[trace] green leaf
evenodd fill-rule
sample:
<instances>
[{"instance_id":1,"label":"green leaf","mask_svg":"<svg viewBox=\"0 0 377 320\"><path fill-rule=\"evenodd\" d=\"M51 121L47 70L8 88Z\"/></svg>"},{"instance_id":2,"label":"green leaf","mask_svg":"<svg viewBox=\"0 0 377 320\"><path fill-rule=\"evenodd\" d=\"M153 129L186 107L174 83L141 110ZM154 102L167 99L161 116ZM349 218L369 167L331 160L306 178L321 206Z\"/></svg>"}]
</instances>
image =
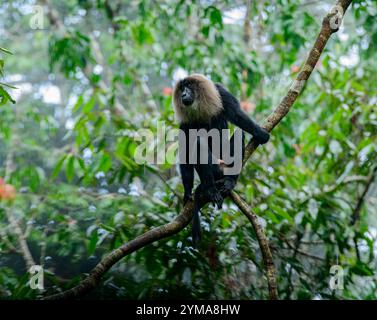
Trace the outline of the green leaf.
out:
<instances>
[{"instance_id":1,"label":"green leaf","mask_svg":"<svg viewBox=\"0 0 377 320\"><path fill-rule=\"evenodd\" d=\"M121 24L125 26L127 26L129 23L129 21L127 17L123 16L118 16L120 17L116 17L115 16L114 21L116 24Z\"/></svg>"},{"instance_id":2,"label":"green leaf","mask_svg":"<svg viewBox=\"0 0 377 320\"><path fill-rule=\"evenodd\" d=\"M146 44L150 45L154 43L154 38L151 32L151 28L146 26L144 23L140 23L142 24L134 25L132 28L132 34L133 38L137 44L141 45Z\"/></svg>"},{"instance_id":3,"label":"green leaf","mask_svg":"<svg viewBox=\"0 0 377 320\"><path fill-rule=\"evenodd\" d=\"M81 158L77 158L79 165L83 171L84 170L86 169L86 168L84 160Z\"/></svg>"},{"instance_id":4,"label":"green leaf","mask_svg":"<svg viewBox=\"0 0 377 320\"><path fill-rule=\"evenodd\" d=\"M68 159L66 167L66 175L68 182L71 182L73 180L74 176L74 163L75 159L74 156L70 156Z\"/></svg>"},{"instance_id":5,"label":"green leaf","mask_svg":"<svg viewBox=\"0 0 377 320\"><path fill-rule=\"evenodd\" d=\"M61 170L63 164L67 157L67 155L64 155L58 162L54 168L51 175L52 179L55 179L58 175Z\"/></svg>"},{"instance_id":6,"label":"green leaf","mask_svg":"<svg viewBox=\"0 0 377 320\"><path fill-rule=\"evenodd\" d=\"M293 223L294 221L292 217L286 212L287 211L278 206L273 204L270 204L271 209L277 214L288 221L289 223Z\"/></svg>"},{"instance_id":7,"label":"green leaf","mask_svg":"<svg viewBox=\"0 0 377 320\"><path fill-rule=\"evenodd\" d=\"M73 111L73 112L77 112L80 107L82 106L83 102L83 97L84 96L80 95L77 100L77 101L74 106Z\"/></svg>"},{"instance_id":8,"label":"green leaf","mask_svg":"<svg viewBox=\"0 0 377 320\"><path fill-rule=\"evenodd\" d=\"M12 55L14 54L10 51L4 48L0 47L0 51L2 51L8 54Z\"/></svg>"},{"instance_id":9,"label":"green leaf","mask_svg":"<svg viewBox=\"0 0 377 320\"><path fill-rule=\"evenodd\" d=\"M95 101L93 97L91 97L89 101L85 104L82 110L83 113L89 113L93 108L95 104Z\"/></svg>"},{"instance_id":10,"label":"green leaf","mask_svg":"<svg viewBox=\"0 0 377 320\"><path fill-rule=\"evenodd\" d=\"M102 223L100 223L99 226L100 227L111 233L115 233L117 230L114 228L110 226L106 225Z\"/></svg>"},{"instance_id":11,"label":"green leaf","mask_svg":"<svg viewBox=\"0 0 377 320\"><path fill-rule=\"evenodd\" d=\"M112 161L110 156L106 154L104 154L101 158L100 163L98 167L98 170L101 171L106 172L110 169L112 165Z\"/></svg>"},{"instance_id":12,"label":"green leaf","mask_svg":"<svg viewBox=\"0 0 377 320\"><path fill-rule=\"evenodd\" d=\"M221 11L215 7L211 7L210 14L210 20L213 25L218 24L221 28L223 24L222 19Z\"/></svg>"},{"instance_id":13,"label":"green leaf","mask_svg":"<svg viewBox=\"0 0 377 320\"><path fill-rule=\"evenodd\" d=\"M99 239L97 230L94 230L91 235L91 237L88 246L87 251L88 249L88 254L89 256L93 255L94 252Z\"/></svg>"},{"instance_id":14,"label":"green leaf","mask_svg":"<svg viewBox=\"0 0 377 320\"><path fill-rule=\"evenodd\" d=\"M6 90L0 85L0 105L4 105L9 101L13 103L13 104L17 102L16 101L12 99L12 98Z\"/></svg>"},{"instance_id":15,"label":"green leaf","mask_svg":"<svg viewBox=\"0 0 377 320\"><path fill-rule=\"evenodd\" d=\"M372 276L374 275L374 271L367 265L359 261L358 261L356 265L355 265L350 269L350 273L351 272L358 275L363 276Z\"/></svg>"},{"instance_id":16,"label":"green leaf","mask_svg":"<svg viewBox=\"0 0 377 320\"><path fill-rule=\"evenodd\" d=\"M0 82L0 85L8 87L12 89L19 89L16 87L8 84L2 83Z\"/></svg>"}]
</instances>

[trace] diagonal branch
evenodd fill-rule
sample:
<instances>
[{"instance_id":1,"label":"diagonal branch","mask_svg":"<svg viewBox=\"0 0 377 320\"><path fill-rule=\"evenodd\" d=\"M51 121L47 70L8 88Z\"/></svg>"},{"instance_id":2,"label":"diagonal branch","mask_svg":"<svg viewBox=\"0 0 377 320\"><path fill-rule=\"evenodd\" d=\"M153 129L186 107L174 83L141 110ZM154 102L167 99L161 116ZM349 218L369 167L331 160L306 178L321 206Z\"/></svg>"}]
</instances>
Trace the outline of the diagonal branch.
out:
<instances>
[{"instance_id":1,"label":"diagonal branch","mask_svg":"<svg viewBox=\"0 0 377 320\"><path fill-rule=\"evenodd\" d=\"M179 232L190 223L193 211L193 203L189 202L184 208L180 215L179 215L171 222L148 231L127 243L114 250L104 258L96 266L91 272L89 276L78 284L77 286L64 292L49 296L45 299L53 300L73 298L82 296L96 287L105 273L116 263L124 257L145 246L159 240L173 235Z\"/></svg>"},{"instance_id":2,"label":"diagonal branch","mask_svg":"<svg viewBox=\"0 0 377 320\"><path fill-rule=\"evenodd\" d=\"M366 197L373 182L377 174L377 165L376 165L367 179L366 184L360 196L357 200L356 206L355 207L352 213L351 220L351 225L355 225L357 230L358 228L358 223L360 218L361 210L365 201ZM354 242L357 259L360 260L360 254L358 242L358 232L355 232L355 234L353 240Z\"/></svg>"},{"instance_id":3,"label":"diagonal branch","mask_svg":"<svg viewBox=\"0 0 377 320\"><path fill-rule=\"evenodd\" d=\"M275 269L271 252L269 245L268 240L256 214L251 210L247 204L236 192L232 191L231 195L230 195L233 201L246 216L249 220L254 228L255 232L259 245L261 249L263 260L266 269L266 273L268 284L269 292L269 296L271 300L277 300L278 298L277 284L276 280Z\"/></svg>"},{"instance_id":4,"label":"diagonal branch","mask_svg":"<svg viewBox=\"0 0 377 320\"><path fill-rule=\"evenodd\" d=\"M168 237L177 233L187 226L192 219L193 211L193 205L190 201L182 210L180 214L171 222L165 225L157 227L143 234L109 253L92 271L89 276L76 286L67 291L46 297L46 299L65 299L79 297L96 287L99 282L104 275L113 265L132 252L156 241ZM299 74L286 95L274 111L268 116L263 125L266 130L271 131L284 117L287 114L301 92L306 82L310 76L324 49L327 42L332 34L337 31L341 21L342 16L335 17L337 13L332 10L326 16L323 20L321 30L307 59ZM338 0L336 6L344 14L353 0ZM246 146L245 159L245 163L255 150L257 146L253 140ZM335 18L335 29L332 22Z\"/></svg>"},{"instance_id":5,"label":"diagonal branch","mask_svg":"<svg viewBox=\"0 0 377 320\"><path fill-rule=\"evenodd\" d=\"M363 206L366 196L377 174L377 165L376 165L367 179L366 184L361 195L360 196L357 201L357 203L352 214L351 224L353 225L356 224L360 217L361 210Z\"/></svg>"}]
</instances>

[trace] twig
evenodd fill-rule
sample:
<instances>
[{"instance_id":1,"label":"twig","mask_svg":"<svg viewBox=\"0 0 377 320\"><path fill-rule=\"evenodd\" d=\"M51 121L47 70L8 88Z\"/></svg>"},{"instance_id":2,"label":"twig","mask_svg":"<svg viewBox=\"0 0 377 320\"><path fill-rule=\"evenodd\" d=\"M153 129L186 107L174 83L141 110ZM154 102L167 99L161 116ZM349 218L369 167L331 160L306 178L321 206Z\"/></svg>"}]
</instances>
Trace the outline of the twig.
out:
<instances>
[{"instance_id":1,"label":"twig","mask_svg":"<svg viewBox=\"0 0 377 320\"><path fill-rule=\"evenodd\" d=\"M20 253L19 251L12 243L8 238L8 236L6 232L1 227L0 230L0 238L3 243L8 247L9 252L16 253Z\"/></svg>"},{"instance_id":2,"label":"twig","mask_svg":"<svg viewBox=\"0 0 377 320\"><path fill-rule=\"evenodd\" d=\"M169 183L162 174L158 167L157 168L151 165L148 165L147 168L161 180L168 188L178 199L181 203L183 203L183 199L181 195L173 188L171 186Z\"/></svg>"},{"instance_id":3,"label":"twig","mask_svg":"<svg viewBox=\"0 0 377 320\"><path fill-rule=\"evenodd\" d=\"M367 179L365 186L362 193L358 199L355 207L352 214L351 221L351 225L355 225L359 222L361 210L365 201L366 196L373 182L377 172L377 165L376 165ZM361 257L358 245L358 235L356 231L355 234L353 238L356 254L357 259L360 261Z\"/></svg>"},{"instance_id":4,"label":"twig","mask_svg":"<svg viewBox=\"0 0 377 320\"><path fill-rule=\"evenodd\" d=\"M30 269L31 266L35 265L35 263L28 246L26 239L25 234L22 230L18 220L16 218L10 208L11 207L5 207L4 209L6 217L10 224L12 228L12 232L16 237L18 244L20 253L24 259L27 269ZM15 130L13 129L11 141L11 147L7 155L5 163L5 175L4 180L8 182L14 169L14 146L17 145L17 138Z\"/></svg>"},{"instance_id":5,"label":"twig","mask_svg":"<svg viewBox=\"0 0 377 320\"><path fill-rule=\"evenodd\" d=\"M5 210L6 216L8 220L13 228L13 232L17 239L20 251L24 259L26 265L28 269L32 266L36 264L31 254L28 246L23 232L18 222L14 216L13 215L9 208L5 208Z\"/></svg>"},{"instance_id":6,"label":"twig","mask_svg":"<svg viewBox=\"0 0 377 320\"><path fill-rule=\"evenodd\" d=\"M351 224L353 224L353 225L359 220L362 207L367 194L373 182L377 172L377 166L375 166L368 178L366 182L366 184L362 193L358 200L352 215Z\"/></svg>"},{"instance_id":7,"label":"twig","mask_svg":"<svg viewBox=\"0 0 377 320\"><path fill-rule=\"evenodd\" d=\"M299 246L302 242L300 241L297 246L292 245L288 240L281 236L279 236L279 240L280 239L285 243L286 243L289 248L293 250L298 254L305 256L312 259L320 261L324 261L324 258L317 256L301 250L300 251Z\"/></svg>"}]
</instances>

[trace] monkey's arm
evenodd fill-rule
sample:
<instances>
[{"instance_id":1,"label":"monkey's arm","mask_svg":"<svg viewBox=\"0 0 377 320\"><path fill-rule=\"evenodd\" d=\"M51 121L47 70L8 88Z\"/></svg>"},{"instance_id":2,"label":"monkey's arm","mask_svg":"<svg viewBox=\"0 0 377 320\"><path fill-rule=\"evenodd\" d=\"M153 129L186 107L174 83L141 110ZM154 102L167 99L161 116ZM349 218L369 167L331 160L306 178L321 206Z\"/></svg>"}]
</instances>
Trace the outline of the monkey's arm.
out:
<instances>
[{"instance_id":1,"label":"monkey's arm","mask_svg":"<svg viewBox=\"0 0 377 320\"><path fill-rule=\"evenodd\" d=\"M219 84L215 84L219 92L221 97L225 115L228 120L248 133L252 134L256 141L261 144L268 142L270 136L268 132L262 128L249 117L241 108L238 100L221 85Z\"/></svg>"}]
</instances>

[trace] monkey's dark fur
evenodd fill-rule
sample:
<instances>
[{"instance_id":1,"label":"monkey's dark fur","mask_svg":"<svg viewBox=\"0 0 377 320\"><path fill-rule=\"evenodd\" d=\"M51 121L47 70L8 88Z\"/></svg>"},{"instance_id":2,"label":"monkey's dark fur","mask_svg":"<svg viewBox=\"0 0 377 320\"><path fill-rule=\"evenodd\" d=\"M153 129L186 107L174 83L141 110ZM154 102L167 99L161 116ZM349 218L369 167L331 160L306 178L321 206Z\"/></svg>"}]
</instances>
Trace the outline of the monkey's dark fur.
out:
<instances>
[{"instance_id":1,"label":"monkey's dark fur","mask_svg":"<svg viewBox=\"0 0 377 320\"><path fill-rule=\"evenodd\" d=\"M206 203L211 202L219 208L221 208L223 202L223 198L227 196L236 184L239 175L224 175L220 165L211 163L211 155L212 146L210 141L207 146L198 140L198 151L205 149L208 154L209 163L199 164L190 164L188 160L189 148L189 129L204 129L208 131L215 128L221 131L228 128L228 121L239 127L243 130L251 134L258 144L265 144L269 139L269 133L262 128L251 119L247 114L243 112L237 99L220 84L215 84L204 76L199 74L193 74L178 82L175 87L173 95L175 111L177 118L180 123L180 129L186 134L186 163L181 163L180 168L184 190L184 203L192 199L192 193L194 178L194 167L200 178L200 183L195 191L194 200L194 212L192 229L193 241L196 245L200 238L200 222L199 211ZM230 151L234 153L234 135L230 141ZM242 132L242 160L244 156L244 132Z\"/></svg>"}]
</instances>

